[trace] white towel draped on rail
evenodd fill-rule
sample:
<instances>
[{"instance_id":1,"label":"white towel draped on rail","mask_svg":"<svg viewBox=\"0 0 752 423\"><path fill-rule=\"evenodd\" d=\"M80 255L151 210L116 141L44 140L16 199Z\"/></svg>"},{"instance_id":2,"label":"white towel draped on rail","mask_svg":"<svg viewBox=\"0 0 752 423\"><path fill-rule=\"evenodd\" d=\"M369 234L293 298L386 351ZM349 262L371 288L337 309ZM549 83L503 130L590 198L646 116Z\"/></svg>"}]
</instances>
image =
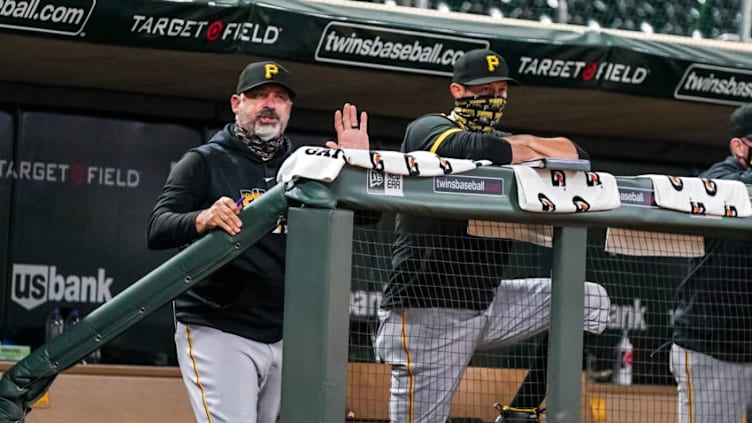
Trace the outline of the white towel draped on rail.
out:
<instances>
[{"instance_id":1,"label":"white towel draped on rail","mask_svg":"<svg viewBox=\"0 0 752 423\"><path fill-rule=\"evenodd\" d=\"M640 176L650 178L653 184L656 204L660 207L700 215L735 217L746 217L752 215L752 207L746 186L741 181L710 179L691 177L677 177L665 175L649 174Z\"/></svg>"},{"instance_id":2,"label":"white towel draped on rail","mask_svg":"<svg viewBox=\"0 0 752 423\"><path fill-rule=\"evenodd\" d=\"M338 176L345 164L364 168L377 170L387 174L396 175L431 177L465 172L491 163L485 160L477 161L462 159L442 158L435 154L425 151L418 151L407 153L403 153L395 151L373 151L349 149L333 149L317 146L304 146L296 150L282 165L277 175L277 181L283 183L299 177L327 182L331 182Z\"/></svg>"},{"instance_id":3,"label":"white towel draped on rail","mask_svg":"<svg viewBox=\"0 0 752 423\"><path fill-rule=\"evenodd\" d=\"M537 169L522 165L513 165L518 195L518 203L520 208L527 211L537 212L569 213L608 210L618 208L621 204L617 185L614 176L608 173L543 169Z\"/></svg>"}]
</instances>

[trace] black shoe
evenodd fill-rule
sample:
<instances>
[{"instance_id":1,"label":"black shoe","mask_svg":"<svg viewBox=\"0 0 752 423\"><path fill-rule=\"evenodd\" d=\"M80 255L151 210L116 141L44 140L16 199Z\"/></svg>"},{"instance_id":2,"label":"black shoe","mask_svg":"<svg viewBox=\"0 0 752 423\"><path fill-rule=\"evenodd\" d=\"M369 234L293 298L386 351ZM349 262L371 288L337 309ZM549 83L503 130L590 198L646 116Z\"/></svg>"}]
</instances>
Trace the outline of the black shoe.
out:
<instances>
[{"instance_id":1,"label":"black shoe","mask_svg":"<svg viewBox=\"0 0 752 423\"><path fill-rule=\"evenodd\" d=\"M535 423L539 422L539 415L543 410L536 408L516 408L508 406L503 406L497 402L494 407L499 411L499 415L495 421L495 423Z\"/></svg>"}]
</instances>

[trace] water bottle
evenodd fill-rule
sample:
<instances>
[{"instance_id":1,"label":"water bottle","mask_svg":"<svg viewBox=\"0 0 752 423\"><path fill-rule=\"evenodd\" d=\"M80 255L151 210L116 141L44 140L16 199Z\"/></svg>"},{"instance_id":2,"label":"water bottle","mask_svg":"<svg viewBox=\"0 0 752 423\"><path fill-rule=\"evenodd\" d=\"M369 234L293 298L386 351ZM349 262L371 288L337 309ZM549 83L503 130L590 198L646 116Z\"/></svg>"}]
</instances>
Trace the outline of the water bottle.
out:
<instances>
[{"instance_id":1,"label":"water bottle","mask_svg":"<svg viewBox=\"0 0 752 423\"><path fill-rule=\"evenodd\" d=\"M64 330L67 330L71 327L76 324L80 321L80 317L79 310L77 309L73 309L64 320Z\"/></svg>"},{"instance_id":2,"label":"water bottle","mask_svg":"<svg viewBox=\"0 0 752 423\"><path fill-rule=\"evenodd\" d=\"M46 319L45 328L45 341L48 342L53 338L63 333L64 327L64 321L61 313L59 307L54 307L48 315Z\"/></svg>"},{"instance_id":3,"label":"water bottle","mask_svg":"<svg viewBox=\"0 0 752 423\"><path fill-rule=\"evenodd\" d=\"M613 383L621 385L632 385L633 346L628 336L627 330L624 330L621 338L616 347L616 359Z\"/></svg>"}]
</instances>

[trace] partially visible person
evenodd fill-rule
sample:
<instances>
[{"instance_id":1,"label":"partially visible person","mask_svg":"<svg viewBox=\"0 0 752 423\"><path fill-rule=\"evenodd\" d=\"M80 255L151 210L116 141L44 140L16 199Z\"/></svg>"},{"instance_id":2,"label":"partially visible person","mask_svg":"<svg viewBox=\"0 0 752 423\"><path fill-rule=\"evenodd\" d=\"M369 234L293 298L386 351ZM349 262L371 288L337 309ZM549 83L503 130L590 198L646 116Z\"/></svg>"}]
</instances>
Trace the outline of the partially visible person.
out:
<instances>
[{"instance_id":1,"label":"partially visible person","mask_svg":"<svg viewBox=\"0 0 752 423\"><path fill-rule=\"evenodd\" d=\"M179 365L196 421L206 423L275 423L279 413L281 389L283 301L286 227L280 215L281 228L267 235L238 257L176 299L174 304L177 323L175 337ZM229 98L235 119L212 137L208 143L187 152L171 171L149 219L147 235L149 247L153 249L177 248L185 246L217 228L235 236L242 230L242 222L238 216L242 208L275 185L278 168L291 152L291 143L285 133L291 114L295 93L289 72L279 63L267 61L249 64L240 75L236 92ZM368 149L367 116L362 112L359 120L355 105L345 104L343 110L335 112L335 128L338 139L327 143L331 147Z\"/></svg>"},{"instance_id":2,"label":"partially visible person","mask_svg":"<svg viewBox=\"0 0 752 423\"><path fill-rule=\"evenodd\" d=\"M481 349L511 345L548 331L550 320L551 282L549 278L503 279L512 243L508 240L473 237L467 234L467 221L422 217L400 214L396 224L397 238L393 246L392 270L379 311L380 323L375 349L381 359L392 366L390 417L392 423L442 423L447 419L454 394L474 352ZM498 54L486 48L466 52L454 65L453 82L448 87L456 105L449 115L433 114L420 117L408 125L401 148L402 152L426 150L444 157L480 160L485 158L498 166L540 157L587 158L587 154L569 139L563 137L543 138L532 135L511 135L496 128L508 99L509 85L518 83L509 76L507 62ZM502 422L537 421L546 391L547 349L544 338L540 353L513 401L500 409ZM595 333L605 331L610 303L604 287L587 281L584 285L585 307L583 323L585 330Z\"/></svg>"},{"instance_id":3,"label":"partially visible person","mask_svg":"<svg viewBox=\"0 0 752 423\"><path fill-rule=\"evenodd\" d=\"M678 287L674 315L673 343L670 356L670 368L678 385L678 410L680 423L737 423L744 414L747 404L752 402L752 242L745 240L705 239L705 257L693 259L688 274ZM730 116L730 156L716 163L700 174L700 178L734 180L752 184L752 103L737 108Z\"/></svg>"}]
</instances>

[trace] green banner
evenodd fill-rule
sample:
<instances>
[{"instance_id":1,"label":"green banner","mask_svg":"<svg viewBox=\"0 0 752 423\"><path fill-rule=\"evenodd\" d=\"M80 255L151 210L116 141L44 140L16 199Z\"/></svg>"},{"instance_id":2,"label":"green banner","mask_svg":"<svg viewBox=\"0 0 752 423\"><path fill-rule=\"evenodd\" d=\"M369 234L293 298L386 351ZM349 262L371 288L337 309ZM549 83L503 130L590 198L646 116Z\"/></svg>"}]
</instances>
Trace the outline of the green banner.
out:
<instances>
[{"instance_id":1,"label":"green banner","mask_svg":"<svg viewBox=\"0 0 752 423\"><path fill-rule=\"evenodd\" d=\"M752 101L752 65L752 55L740 48L725 50L705 46L653 41L616 35L606 32L553 29L504 25L487 20L477 21L400 13L392 9L305 2L298 0L279 0L273 4L251 1L232 7L222 7L206 3L153 0L0 0L0 31L33 34L105 44L196 52L249 54L286 61L377 69L388 71L449 77L454 62L468 49L490 47L503 55L509 63L512 75L528 86L558 87L607 91L659 98L733 105Z\"/></svg>"}]
</instances>

